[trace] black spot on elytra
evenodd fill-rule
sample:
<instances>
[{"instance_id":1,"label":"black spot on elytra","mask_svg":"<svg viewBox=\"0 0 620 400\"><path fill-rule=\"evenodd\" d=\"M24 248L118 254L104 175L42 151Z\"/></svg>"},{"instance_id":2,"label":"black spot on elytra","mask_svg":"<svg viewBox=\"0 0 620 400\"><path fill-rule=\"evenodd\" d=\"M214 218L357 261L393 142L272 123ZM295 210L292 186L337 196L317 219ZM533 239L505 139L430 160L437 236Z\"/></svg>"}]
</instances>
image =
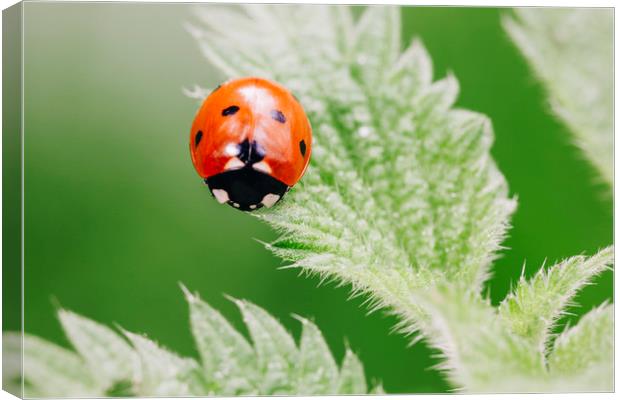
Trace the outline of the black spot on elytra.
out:
<instances>
[{"instance_id":1,"label":"black spot on elytra","mask_svg":"<svg viewBox=\"0 0 620 400\"><path fill-rule=\"evenodd\" d=\"M235 105L232 105L222 110L222 116L226 116L233 115L238 111L239 111L239 107Z\"/></svg>"},{"instance_id":2,"label":"black spot on elytra","mask_svg":"<svg viewBox=\"0 0 620 400\"><path fill-rule=\"evenodd\" d=\"M272 110L271 113L271 117L275 120L281 123L285 123L286 121L286 119L284 115L281 111L277 110Z\"/></svg>"},{"instance_id":3,"label":"black spot on elytra","mask_svg":"<svg viewBox=\"0 0 620 400\"><path fill-rule=\"evenodd\" d=\"M306 151L306 145L304 140L302 139L299 143L300 153L301 151L302 157L305 157Z\"/></svg>"},{"instance_id":4,"label":"black spot on elytra","mask_svg":"<svg viewBox=\"0 0 620 400\"><path fill-rule=\"evenodd\" d=\"M203 136L203 132L199 130L196 135L195 138L195 147L199 147L198 146Z\"/></svg>"}]
</instances>

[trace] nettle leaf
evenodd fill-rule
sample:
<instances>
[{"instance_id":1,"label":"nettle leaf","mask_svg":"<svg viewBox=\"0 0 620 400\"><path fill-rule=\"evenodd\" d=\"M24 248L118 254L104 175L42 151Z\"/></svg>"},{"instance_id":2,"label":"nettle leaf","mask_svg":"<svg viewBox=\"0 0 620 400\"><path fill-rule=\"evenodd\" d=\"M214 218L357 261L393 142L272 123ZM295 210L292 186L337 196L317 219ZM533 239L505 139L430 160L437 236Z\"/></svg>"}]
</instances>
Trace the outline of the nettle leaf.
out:
<instances>
[{"instance_id":1,"label":"nettle leaf","mask_svg":"<svg viewBox=\"0 0 620 400\"><path fill-rule=\"evenodd\" d=\"M100 385L94 375L90 373L87 363L80 356L73 352L34 336L26 334L23 339L24 397L102 397L106 392ZM10 351L18 351L17 357L21 357L21 346L9 349L9 355L4 356L15 356L15 354L11 355ZM21 334L6 332L2 335L10 335L16 340L21 340ZM20 379L17 374L14 379Z\"/></svg>"},{"instance_id":2,"label":"nettle leaf","mask_svg":"<svg viewBox=\"0 0 620 400\"><path fill-rule=\"evenodd\" d=\"M348 348L346 350L345 357L340 372L338 383L338 393L347 394L362 394L367 391L367 387L362 364L358 357ZM380 392L382 391L382 387L378 386L373 390Z\"/></svg>"},{"instance_id":3,"label":"nettle leaf","mask_svg":"<svg viewBox=\"0 0 620 400\"><path fill-rule=\"evenodd\" d=\"M146 396L182 396L199 395L204 393L203 384L203 376L195 360L181 357L159 346L154 342L143 336L128 332L124 332L125 336L129 339L140 358L141 368L140 378L136 385L136 392Z\"/></svg>"},{"instance_id":4,"label":"nettle leaf","mask_svg":"<svg viewBox=\"0 0 620 400\"><path fill-rule=\"evenodd\" d=\"M201 357L201 363L204 373L213 393L229 395L242 394L259 394L255 389L258 385L259 376L255 351L245 338L237 331L231 325L220 313L182 286L190 307L190 318L192 333Z\"/></svg>"},{"instance_id":5,"label":"nettle leaf","mask_svg":"<svg viewBox=\"0 0 620 400\"><path fill-rule=\"evenodd\" d=\"M430 344L441 351L440 357L444 360L436 367L445 371L457 389L472 392L519 392L525 390L542 389L541 385L546 375L546 370L538 352L531 348L525 340L511 333L497 316L496 309L490 305L490 302L467 290L450 285L440 285L430 290L417 294L416 299L429 311L429 318L420 329L425 333Z\"/></svg>"},{"instance_id":6,"label":"nettle leaf","mask_svg":"<svg viewBox=\"0 0 620 400\"><path fill-rule=\"evenodd\" d=\"M125 340L111 329L107 327L69 311L61 309L57 314L65 332L71 343L87 364L101 388L107 389L122 381L131 381L140 378L136 376L138 358L136 354Z\"/></svg>"},{"instance_id":7,"label":"nettle leaf","mask_svg":"<svg viewBox=\"0 0 620 400\"><path fill-rule=\"evenodd\" d=\"M499 308L501 317L514 333L529 340L536 348L540 354L544 354L549 338L550 331L556 320L564 314L578 290L591 283L593 278L610 267L614 260L613 247L608 247L592 257L577 256L568 259L547 269L542 268L533 278L527 280L522 276L516 288L502 303Z\"/></svg>"},{"instance_id":8,"label":"nettle leaf","mask_svg":"<svg viewBox=\"0 0 620 400\"><path fill-rule=\"evenodd\" d=\"M352 285L354 294L365 294L370 297L372 310L384 307L401 317L398 328L407 334L418 332L443 355L445 371L457 389L473 391L512 391L551 390L559 382L548 370L544 345L548 342L548 330L578 290L598 269L580 257L573 260L579 270L568 268L540 273L540 282L553 282L553 291L538 290L539 282L524 283L498 310L479 294L505 235L516 202L508 196L507 184L490 155L493 136L490 120L483 115L454 107L460 86L452 74L433 82L431 59L417 38L401 52L400 17L397 7L369 6L356 21L347 7L302 5L286 6L249 5L236 7L211 5L200 8L200 24L188 26L208 60L232 78L255 75L277 80L287 86L301 101L313 126L313 157L303 180L273 209L252 213L279 231L281 237L266 246L295 268ZM352 378L350 366L340 375L340 391L366 391L366 381ZM276 369L282 372L295 356L291 348ZM592 260L608 257L606 251ZM531 310L525 304L537 304Z\"/></svg>"},{"instance_id":9,"label":"nettle leaf","mask_svg":"<svg viewBox=\"0 0 620 400\"><path fill-rule=\"evenodd\" d=\"M563 123L572 131L576 145L582 149L587 159L596 167L602 178L609 185L613 185L613 9L579 8L549 8L545 9L525 8L514 9L515 17L506 17L503 22L506 29L545 87L552 110Z\"/></svg>"},{"instance_id":10,"label":"nettle leaf","mask_svg":"<svg viewBox=\"0 0 620 400\"><path fill-rule=\"evenodd\" d=\"M303 327L299 346L281 324L263 309L245 300L234 300L240 309L253 341L249 343L220 313L182 286L189 304L191 328L201 361L177 355L144 336L122 330L126 340L110 328L66 310L58 311L61 322L76 352L31 335L25 335L24 342L25 395L29 397L182 396L198 396L332 394L367 394L362 364L348 348L341 370L337 365L318 327L313 322L297 316ZM17 393L21 392L21 337L18 333L6 332L3 337L6 360L13 360L3 372L7 386Z\"/></svg>"},{"instance_id":11,"label":"nettle leaf","mask_svg":"<svg viewBox=\"0 0 620 400\"><path fill-rule=\"evenodd\" d=\"M556 376L569 387L578 390L586 386L592 390L610 390L613 386L614 349L613 314L613 305L604 304L583 316L577 325L564 331L555 341L554 346L549 358L549 367L552 375Z\"/></svg>"},{"instance_id":12,"label":"nettle leaf","mask_svg":"<svg viewBox=\"0 0 620 400\"><path fill-rule=\"evenodd\" d=\"M438 367L444 370L457 389L473 392L572 391L612 390L613 361L607 354L613 354L613 315L606 305L584 316L576 327L566 331L556 339L551 353L547 348L552 339L551 329L560 316L564 315L577 291L590 283L594 277L610 267L613 262L613 247L608 247L591 257L577 256L564 261L546 270L542 269L530 280L521 279L516 289L497 308L471 291L453 284L440 284L430 290L415 293L414 297L429 313L428 319L420 322L419 328L432 346L441 351L442 362Z\"/></svg>"},{"instance_id":13,"label":"nettle leaf","mask_svg":"<svg viewBox=\"0 0 620 400\"><path fill-rule=\"evenodd\" d=\"M22 388L22 336L14 332L3 332L2 343L3 354L2 367L2 389L19 397L25 397Z\"/></svg>"},{"instance_id":14,"label":"nettle leaf","mask_svg":"<svg viewBox=\"0 0 620 400\"><path fill-rule=\"evenodd\" d=\"M324 393L334 393L337 391L338 367L319 329L313 322L301 317L297 317L303 325L300 343L298 370L297 394L312 395Z\"/></svg>"},{"instance_id":15,"label":"nettle leaf","mask_svg":"<svg viewBox=\"0 0 620 400\"><path fill-rule=\"evenodd\" d=\"M299 361L299 352L292 337L278 321L264 310L247 301L235 300L236 304L239 308L250 333L257 356L258 366L261 376L259 392L266 394L282 394L294 392L294 382L291 378L294 373L294 368Z\"/></svg>"}]
</instances>

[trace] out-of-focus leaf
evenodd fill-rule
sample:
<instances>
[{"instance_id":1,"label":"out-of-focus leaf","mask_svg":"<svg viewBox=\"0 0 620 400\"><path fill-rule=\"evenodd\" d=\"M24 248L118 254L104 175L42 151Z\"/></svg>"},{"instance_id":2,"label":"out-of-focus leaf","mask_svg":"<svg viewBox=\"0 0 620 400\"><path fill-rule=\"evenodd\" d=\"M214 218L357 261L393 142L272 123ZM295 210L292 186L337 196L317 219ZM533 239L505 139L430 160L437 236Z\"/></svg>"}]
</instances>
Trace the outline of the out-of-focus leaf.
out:
<instances>
[{"instance_id":1,"label":"out-of-focus leaf","mask_svg":"<svg viewBox=\"0 0 620 400\"><path fill-rule=\"evenodd\" d=\"M587 159L596 167L602 178L609 185L613 185L613 10L609 8L556 8L515 8L515 16L504 18L504 26L546 88L550 104L555 114L573 132L575 144L582 149Z\"/></svg>"},{"instance_id":2,"label":"out-of-focus leaf","mask_svg":"<svg viewBox=\"0 0 620 400\"><path fill-rule=\"evenodd\" d=\"M362 364L357 356L351 350L347 348L340 372L338 384L338 393L343 394L361 394L366 393L367 389L366 381Z\"/></svg>"},{"instance_id":3,"label":"out-of-focus leaf","mask_svg":"<svg viewBox=\"0 0 620 400\"><path fill-rule=\"evenodd\" d=\"M303 395L314 395L324 393L335 393L338 376L338 368L324 339L318 327L312 322L304 318L298 317L303 326L299 354L299 362L297 367L298 379L296 393Z\"/></svg>"},{"instance_id":4,"label":"out-of-focus leaf","mask_svg":"<svg viewBox=\"0 0 620 400\"><path fill-rule=\"evenodd\" d=\"M144 396L188 396L204 394L204 381L197 362L191 359L183 358L162 348L152 341L143 336L128 332L123 332L131 342L139 357L141 365L140 379L137 383L137 392Z\"/></svg>"},{"instance_id":5,"label":"out-of-focus leaf","mask_svg":"<svg viewBox=\"0 0 620 400\"><path fill-rule=\"evenodd\" d=\"M123 331L128 343L110 328L66 310L59 311L62 324L78 353L68 350L34 336L26 335L24 344L25 394L30 397L183 396L219 396L284 394L289 395L308 394L324 395L338 393L342 387L349 393L366 393L362 364L349 349L341 373L318 327L307 319L297 317L303 326L299 348L292 337L276 319L261 308L245 300L235 300L241 311L252 338L251 344L217 311L183 286L190 308L191 328L202 362L175 354L142 335ZM3 336L5 353L4 387L15 393L21 393L21 335L6 331Z\"/></svg>"},{"instance_id":6,"label":"out-of-focus leaf","mask_svg":"<svg viewBox=\"0 0 620 400\"><path fill-rule=\"evenodd\" d=\"M58 314L60 321L67 336L79 354L86 362L100 386L105 389L109 388L118 382L139 379L137 366L138 360L137 356L127 342L110 328L66 310L61 309Z\"/></svg>"}]
</instances>

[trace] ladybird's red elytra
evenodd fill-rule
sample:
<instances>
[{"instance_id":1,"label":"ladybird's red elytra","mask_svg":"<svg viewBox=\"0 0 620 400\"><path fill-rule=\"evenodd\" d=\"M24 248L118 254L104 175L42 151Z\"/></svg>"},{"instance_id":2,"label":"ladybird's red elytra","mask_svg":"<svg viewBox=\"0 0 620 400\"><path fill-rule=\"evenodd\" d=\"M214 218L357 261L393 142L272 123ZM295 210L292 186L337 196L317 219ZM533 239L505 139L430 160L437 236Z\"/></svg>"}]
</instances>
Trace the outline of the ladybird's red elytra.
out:
<instances>
[{"instance_id":1,"label":"ladybird's red elytra","mask_svg":"<svg viewBox=\"0 0 620 400\"><path fill-rule=\"evenodd\" d=\"M272 81L256 77L233 79L217 87L204 101L197 113L190 132L190 153L194 167L207 184L211 192L218 202L226 203L245 212L272 206L303 176L311 157L312 135L311 126L301 105L286 88Z\"/></svg>"}]
</instances>

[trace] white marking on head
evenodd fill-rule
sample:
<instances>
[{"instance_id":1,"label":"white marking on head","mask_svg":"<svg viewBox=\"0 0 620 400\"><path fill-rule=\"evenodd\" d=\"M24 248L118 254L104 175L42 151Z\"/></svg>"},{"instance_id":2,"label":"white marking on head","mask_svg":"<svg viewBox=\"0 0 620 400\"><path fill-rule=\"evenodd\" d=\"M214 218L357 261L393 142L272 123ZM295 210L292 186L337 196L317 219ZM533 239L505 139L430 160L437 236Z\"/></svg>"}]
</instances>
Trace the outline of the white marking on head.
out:
<instances>
[{"instance_id":1,"label":"white marking on head","mask_svg":"<svg viewBox=\"0 0 620 400\"><path fill-rule=\"evenodd\" d=\"M233 143L228 143L230 144L227 144L224 150L224 152L227 156L234 157L238 156L239 154L239 150L238 145L237 145Z\"/></svg>"},{"instance_id":2,"label":"white marking on head","mask_svg":"<svg viewBox=\"0 0 620 400\"><path fill-rule=\"evenodd\" d=\"M225 164L224 169L224 170L228 170L235 169L243 168L245 165L239 158L235 157L231 159Z\"/></svg>"},{"instance_id":3,"label":"white marking on head","mask_svg":"<svg viewBox=\"0 0 620 400\"><path fill-rule=\"evenodd\" d=\"M216 199L220 204L227 202L229 200L229 196L227 192L225 190L221 189L213 189L212 192Z\"/></svg>"},{"instance_id":4,"label":"white marking on head","mask_svg":"<svg viewBox=\"0 0 620 400\"><path fill-rule=\"evenodd\" d=\"M252 165L253 169L263 172L267 174L271 174L272 171L270 166L264 161L262 161Z\"/></svg>"},{"instance_id":5,"label":"white marking on head","mask_svg":"<svg viewBox=\"0 0 620 400\"><path fill-rule=\"evenodd\" d=\"M261 203L268 208L272 207L280 198L280 196L275 194L269 194L265 195L262 200Z\"/></svg>"}]
</instances>

